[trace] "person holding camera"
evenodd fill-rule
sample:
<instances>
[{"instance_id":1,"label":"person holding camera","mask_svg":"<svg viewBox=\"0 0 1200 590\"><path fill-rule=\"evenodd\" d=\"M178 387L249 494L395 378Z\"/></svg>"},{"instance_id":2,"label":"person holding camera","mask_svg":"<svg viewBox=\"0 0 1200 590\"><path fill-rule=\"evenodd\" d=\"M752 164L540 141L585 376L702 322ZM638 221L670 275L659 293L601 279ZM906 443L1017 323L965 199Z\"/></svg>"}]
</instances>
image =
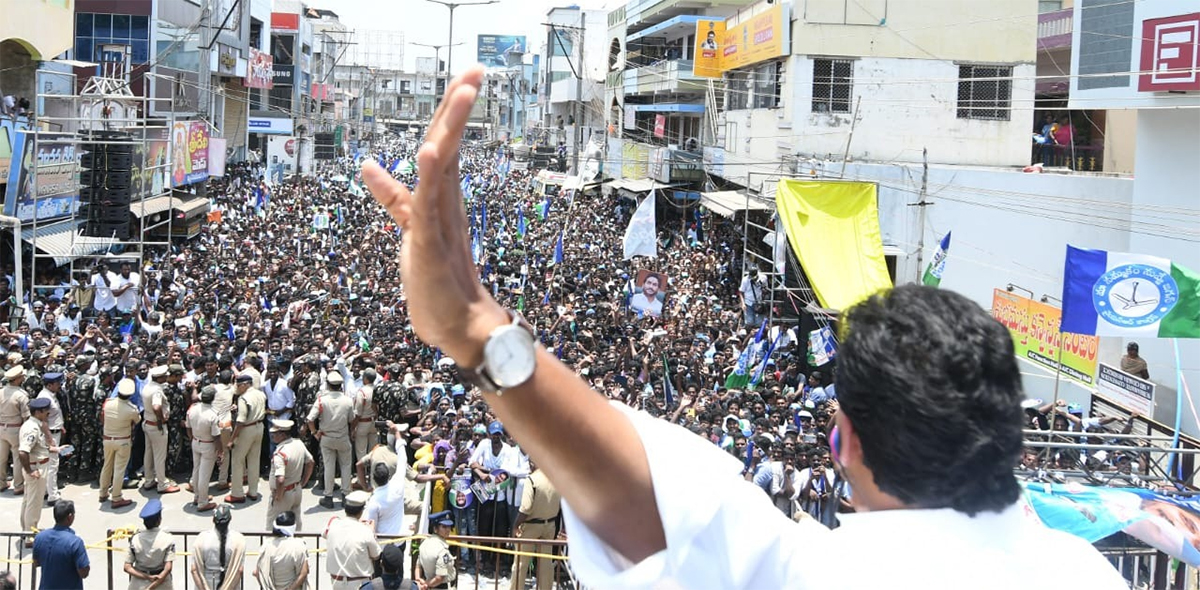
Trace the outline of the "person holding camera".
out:
<instances>
[{"instance_id":1,"label":"person holding camera","mask_svg":"<svg viewBox=\"0 0 1200 590\"><path fill-rule=\"evenodd\" d=\"M766 288L765 280L761 277L757 268L751 268L748 274L744 277L738 290L738 294L744 313L745 325L752 327L758 326L766 316L768 310L765 298Z\"/></svg>"}]
</instances>

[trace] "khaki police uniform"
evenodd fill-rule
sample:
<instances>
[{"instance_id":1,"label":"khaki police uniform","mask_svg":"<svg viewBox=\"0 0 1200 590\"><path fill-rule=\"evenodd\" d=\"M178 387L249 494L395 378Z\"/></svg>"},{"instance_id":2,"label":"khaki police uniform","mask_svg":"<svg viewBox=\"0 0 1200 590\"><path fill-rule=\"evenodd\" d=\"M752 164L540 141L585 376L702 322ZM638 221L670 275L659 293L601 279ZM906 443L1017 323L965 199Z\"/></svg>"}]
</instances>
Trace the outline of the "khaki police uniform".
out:
<instances>
[{"instance_id":1,"label":"khaki police uniform","mask_svg":"<svg viewBox=\"0 0 1200 590\"><path fill-rule=\"evenodd\" d=\"M453 554L449 546L443 538L433 535L422 540L420 546L418 554L419 577L424 580L430 580L440 575L447 581L438 586L431 586L431 590L442 588L454 588L457 574Z\"/></svg>"},{"instance_id":2,"label":"khaki police uniform","mask_svg":"<svg viewBox=\"0 0 1200 590\"><path fill-rule=\"evenodd\" d=\"M31 415L19 429L18 451L28 453L30 466L33 471L26 480L25 494L22 499L22 510L20 518L21 531L28 532L37 526L44 504L44 496L46 492L46 473L50 459L49 445L44 430L44 423ZM23 470L23 465L17 468Z\"/></svg>"},{"instance_id":3,"label":"khaki police uniform","mask_svg":"<svg viewBox=\"0 0 1200 590\"><path fill-rule=\"evenodd\" d=\"M283 590L290 587L299 578L302 568L308 557L304 541L293 537L281 536L277 536L264 540L256 565L256 576L264 590ZM308 588L307 582L300 587L304 590Z\"/></svg>"},{"instance_id":4,"label":"khaki police uniform","mask_svg":"<svg viewBox=\"0 0 1200 590\"><path fill-rule=\"evenodd\" d=\"M209 485L217 457L217 451L221 441L221 426L219 416L211 404L197 403L189 409L186 420L187 426L191 431L192 439L191 443L193 463L193 469L191 480L196 506L203 506L209 502L208 495Z\"/></svg>"},{"instance_id":5,"label":"khaki police uniform","mask_svg":"<svg viewBox=\"0 0 1200 590\"><path fill-rule=\"evenodd\" d=\"M345 516L331 518L322 536L327 539L327 569L333 582L332 586L333 590L357 590L373 576L374 568L373 563L379 556L382 549L369 525L358 520Z\"/></svg>"},{"instance_id":6,"label":"khaki police uniform","mask_svg":"<svg viewBox=\"0 0 1200 590\"><path fill-rule=\"evenodd\" d=\"M233 384L214 384L216 391L212 407L219 417L219 423L222 430L227 433L231 433L232 425L232 414L234 407L236 389ZM230 483L230 454L226 453L219 462L218 469L218 487L223 488Z\"/></svg>"},{"instance_id":7,"label":"khaki police uniform","mask_svg":"<svg viewBox=\"0 0 1200 590\"><path fill-rule=\"evenodd\" d=\"M354 418L354 402L339 390L325 390L309 411L308 420L316 422L318 430L321 434L320 447L323 463L324 496L332 497L336 467L341 473L343 494L350 491L352 460L350 434L350 427Z\"/></svg>"},{"instance_id":8,"label":"khaki police uniform","mask_svg":"<svg viewBox=\"0 0 1200 590\"><path fill-rule=\"evenodd\" d=\"M175 541L170 533L157 527L153 529L143 530L130 537L130 548L126 556L125 562L139 572L149 575L159 575L165 568L167 563L173 562L175 555ZM129 590L146 590L152 582L131 576L129 582ZM173 575L165 578L162 583L155 587L156 590L173 590Z\"/></svg>"},{"instance_id":9,"label":"khaki police uniform","mask_svg":"<svg viewBox=\"0 0 1200 590\"><path fill-rule=\"evenodd\" d=\"M387 466L389 474L389 480L396 472L399 460L398 455L390 448L385 444L376 444L367 454L359 459L359 463L362 467L364 476L360 484L364 489L369 490L373 489L374 485L372 478L375 465L382 463Z\"/></svg>"},{"instance_id":10,"label":"khaki police uniform","mask_svg":"<svg viewBox=\"0 0 1200 590\"><path fill-rule=\"evenodd\" d=\"M64 417L56 394L52 391L43 388L37 397L50 400L51 406L47 422L51 437L50 446L57 447L61 445L64 428ZM58 477L60 462L60 456L56 453L51 453L44 475L45 479L46 492L48 496L47 500L57 502L61 495L58 486Z\"/></svg>"},{"instance_id":11,"label":"khaki police uniform","mask_svg":"<svg viewBox=\"0 0 1200 590\"><path fill-rule=\"evenodd\" d=\"M137 408L128 398L114 397L105 400L102 409L104 462L100 477L100 497L102 501L109 497L111 486L111 498L114 503L122 500L122 480L131 454L133 429L142 419ZM114 484L114 472L116 475Z\"/></svg>"},{"instance_id":12,"label":"khaki police uniform","mask_svg":"<svg viewBox=\"0 0 1200 590\"><path fill-rule=\"evenodd\" d=\"M20 444L19 433L24 423L30 416L28 408L28 397L25 391L19 386L6 384L0 392L0 491L8 488L7 479L7 473L10 462L10 454L13 467L13 487L17 490L22 490L24 486L24 474L23 469L16 454Z\"/></svg>"},{"instance_id":13,"label":"khaki police uniform","mask_svg":"<svg viewBox=\"0 0 1200 590\"><path fill-rule=\"evenodd\" d=\"M557 533L555 522L561 509L561 496L543 472L539 469L530 475L524 485L520 505L519 512L526 515L526 519L515 537L525 539L554 540ZM537 558L537 590L549 590L554 585L554 560L546 558ZM530 558L523 556L517 556L514 561L512 573L513 586L523 589ZM521 551L542 554L552 554L552 546L538 544L536 545L519 545Z\"/></svg>"},{"instance_id":14,"label":"khaki police uniform","mask_svg":"<svg viewBox=\"0 0 1200 590\"><path fill-rule=\"evenodd\" d=\"M171 407L163 384L153 381L148 381L143 388L143 397L146 409L145 420L142 425L144 434L144 465L145 485L155 484L158 491L162 492L171 486L166 469L169 435L168 422L171 415ZM159 422L153 408L160 407L164 420Z\"/></svg>"},{"instance_id":15,"label":"khaki police uniform","mask_svg":"<svg viewBox=\"0 0 1200 590\"><path fill-rule=\"evenodd\" d=\"M360 459L367 454L378 437L378 432L375 426L376 415L373 397L374 385L363 385L355 395L354 401L355 423L353 433L355 457Z\"/></svg>"},{"instance_id":16,"label":"khaki police uniform","mask_svg":"<svg viewBox=\"0 0 1200 590\"><path fill-rule=\"evenodd\" d=\"M295 514L297 531L302 528L302 511L301 506L302 490L300 486L306 465L314 460L304 444L295 438L288 438L277 446L272 458L269 480L269 486L272 493L267 516L267 529L271 530L278 515L289 510ZM281 498L277 503L274 499L274 492L277 486L276 478L280 476L284 478L284 491Z\"/></svg>"},{"instance_id":17,"label":"khaki police uniform","mask_svg":"<svg viewBox=\"0 0 1200 590\"><path fill-rule=\"evenodd\" d=\"M232 466L231 497L244 498L242 481L245 476L248 481L248 494L257 498L260 475L261 451L264 427L263 422L266 414L266 396L261 390L252 387L237 398L237 423L242 427L233 443L231 460Z\"/></svg>"}]
</instances>

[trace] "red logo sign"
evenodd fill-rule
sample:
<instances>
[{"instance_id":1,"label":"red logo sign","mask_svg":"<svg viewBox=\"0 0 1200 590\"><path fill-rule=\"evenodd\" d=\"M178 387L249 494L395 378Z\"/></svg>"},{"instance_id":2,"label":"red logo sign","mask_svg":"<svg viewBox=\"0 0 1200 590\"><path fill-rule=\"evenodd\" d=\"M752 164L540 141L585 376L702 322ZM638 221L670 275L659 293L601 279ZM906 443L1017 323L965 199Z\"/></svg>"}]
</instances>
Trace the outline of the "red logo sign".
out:
<instances>
[{"instance_id":1,"label":"red logo sign","mask_svg":"<svg viewBox=\"0 0 1200 590\"><path fill-rule=\"evenodd\" d=\"M1200 90L1200 12L1157 19L1143 20L1142 43L1139 82L1138 90L1142 92L1191 91Z\"/></svg>"},{"instance_id":2,"label":"red logo sign","mask_svg":"<svg viewBox=\"0 0 1200 590\"><path fill-rule=\"evenodd\" d=\"M289 157L294 157L296 154L296 140L290 139L286 141L284 146L284 150Z\"/></svg>"}]
</instances>

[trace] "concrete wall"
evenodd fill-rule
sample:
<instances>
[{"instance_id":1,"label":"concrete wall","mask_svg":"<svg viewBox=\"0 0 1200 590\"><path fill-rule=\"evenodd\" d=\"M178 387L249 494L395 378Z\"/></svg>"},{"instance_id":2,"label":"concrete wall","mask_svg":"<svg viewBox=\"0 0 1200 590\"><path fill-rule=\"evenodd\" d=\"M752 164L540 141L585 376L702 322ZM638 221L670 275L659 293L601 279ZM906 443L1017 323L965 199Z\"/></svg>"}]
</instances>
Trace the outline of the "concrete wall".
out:
<instances>
[{"instance_id":1,"label":"concrete wall","mask_svg":"<svg viewBox=\"0 0 1200 590\"><path fill-rule=\"evenodd\" d=\"M49 60L72 48L74 43L74 0L0 0L0 40L14 39L19 41L30 53L35 61Z\"/></svg>"},{"instance_id":2,"label":"concrete wall","mask_svg":"<svg viewBox=\"0 0 1200 590\"><path fill-rule=\"evenodd\" d=\"M1036 62L1036 23L1038 8L1036 0L1008 0L1001 2L964 2L956 0L933 0L925 2L901 2L885 0L795 0L793 12L792 52L796 54L836 55L971 61L1006 63L1017 61Z\"/></svg>"},{"instance_id":3,"label":"concrete wall","mask_svg":"<svg viewBox=\"0 0 1200 590\"><path fill-rule=\"evenodd\" d=\"M1138 111L1131 109L1109 110L1105 112L1104 149L1104 158L1103 171L1130 175L1135 173L1135 157Z\"/></svg>"},{"instance_id":4,"label":"concrete wall","mask_svg":"<svg viewBox=\"0 0 1200 590\"><path fill-rule=\"evenodd\" d=\"M850 159L920 162L922 147L928 148L930 163L1000 166L1021 166L1028 163L1033 112L1034 63L1014 64L1009 119L1000 121L957 118L959 66L956 62L925 59L898 59L865 57L854 61L851 112L857 104L857 122L849 149ZM807 155L844 154L854 113L812 113L813 60L805 57L793 61L789 74L792 88L793 128L796 152Z\"/></svg>"}]
</instances>

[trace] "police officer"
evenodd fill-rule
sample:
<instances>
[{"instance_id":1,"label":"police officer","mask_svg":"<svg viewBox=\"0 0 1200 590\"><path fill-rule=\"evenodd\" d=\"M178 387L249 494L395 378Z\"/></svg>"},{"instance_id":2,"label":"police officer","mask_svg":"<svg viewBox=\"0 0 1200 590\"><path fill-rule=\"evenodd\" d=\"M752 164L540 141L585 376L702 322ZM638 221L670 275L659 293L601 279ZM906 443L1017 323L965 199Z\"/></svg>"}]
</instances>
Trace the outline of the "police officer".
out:
<instances>
[{"instance_id":1,"label":"police officer","mask_svg":"<svg viewBox=\"0 0 1200 590\"><path fill-rule=\"evenodd\" d=\"M296 516L290 511L284 511L275 518L271 537L263 541L253 574L258 581L262 590L294 590L307 589L308 563L307 549L303 540L294 537L296 530Z\"/></svg>"},{"instance_id":2,"label":"police officer","mask_svg":"<svg viewBox=\"0 0 1200 590\"><path fill-rule=\"evenodd\" d=\"M515 538L550 540L557 536L557 521L561 508L561 496L544 473L530 462L534 470L523 486L515 528ZM548 590L554 585L554 565L552 560L547 558L537 558L537 590ZM523 589L530 559L524 556L515 556L511 578L513 587ZM524 545L538 555L551 553L550 545L540 545Z\"/></svg>"},{"instance_id":3,"label":"police officer","mask_svg":"<svg viewBox=\"0 0 1200 590\"><path fill-rule=\"evenodd\" d=\"M374 384L377 378L376 370L367 367L361 374L362 385L354 395L355 426L353 431L355 459L360 459L370 451L372 445L377 438L377 429L374 423L378 414L378 407L373 398L374 394Z\"/></svg>"},{"instance_id":4,"label":"police officer","mask_svg":"<svg viewBox=\"0 0 1200 590\"><path fill-rule=\"evenodd\" d=\"M37 398L29 403L30 416L20 428L18 454L20 466L26 477L26 492L22 502L20 523L22 532L30 532L37 526L44 503L46 483L46 470L49 463L51 453L57 453L57 447L52 445L47 433L46 423L51 407L49 400L42 398ZM26 539L26 547L32 547L32 536Z\"/></svg>"},{"instance_id":5,"label":"police officer","mask_svg":"<svg viewBox=\"0 0 1200 590\"><path fill-rule=\"evenodd\" d=\"M226 443L231 440L234 405L234 400L236 389L233 383L233 374L231 370L225 369L218 372L216 392L212 406L219 416L222 430ZM218 458L218 482L212 489L219 491L226 491L230 489L230 458L229 453L223 452L229 447L223 446Z\"/></svg>"},{"instance_id":6,"label":"police officer","mask_svg":"<svg viewBox=\"0 0 1200 590\"><path fill-rule=\"evenodd\" d=\"M236 378L236 416L230 443L232 472L232 492L224 501L232 503L244 503L248 497L253 502L261 498L258 492L260 473L260 452L262 445L263 429L266 407L266 398L264 393L253 386L253 376L243 373ZM243 495L243 476L248 480L248 495Z\"/></svg>"},{"instance_id":7,"label":"police officer","mask_svg":"<svg viewBox=\"0 0 1200 590\"><path fill-rule=\"evenodd\" d=\"M162 506L160 499L154 498L148 502L139 515L143 520L144 529L136 533L130 540L124 570L130 577L129 586L130 590L146 590L152 587L156 590L173 590L172 572L175 555L175 543L170 533L160 529Z\"/></svg>"},{"instance_id":8,"label":"police officer","mask_svg":"<svg viewBox=\"0 0 1200 590\"><path fill-rule=\"evenodd\" d=\"M347 494L343 503L345 515L331 519L322 535L327 539L327 567L333 582L332 586L333 590L358 590L363 584L371 579L374 570L373 563L380 556L381 548L370 526L360 520L366 504L370 497L368 493L360 490Z\"/></svg>"},{"instance_id":9,"label":"police officer","mask_svg":"<svg viewBox=\"0 0 1200 590\"><path fill-rule=\"evenodd\" d=\"M384 546L381 552L380 565L382 575L361 586L362 590L411 590L417 586L413 579L404 578L405 554L402 548L395 543Z\"/></svg>"},{"instance_id":10,"label":"police officer","mask_svg":"<svg viewBox=\"0 0 1200 590\"><path fill-rule=\"evenodd\" d=\"M136 388L135 382L131 379L122 379L117 386L117 397L105 400L101 416L103 432L104 460L100 478L100 502L108 501L111 487L112 502L111 507L115 509L132 504L132 500L122 498L122 476L128 463L132 446L132 436L134 427L141 421L140 413L131 400Z\"/></svg>"},{"instance_id":11,"label":"police officer","mask_svg":"<svg viewBox=\"0 0 1200 590\"><path fill-rule=\"evenodd\" d=\"M11 452L12 458L14 495L24 494L24 473L20 465L17 453L20 443L19 435L21 427L29 417L28 397L22 385L26 371L19 363L4 371L5 386L0 391L0 492L8 489L7 476Z\"/></svg>"},{"instance_id":12,"label":"police officer","mask_svg":"<svg viewBox=\"0 0 1200 590\"><path fill-rule=\"evenodd\" d=\"M50 446L57 447L61 445L64 427L64 416L57 398L62 389L63 375L59 372L49 372L42 376L43 388L38 395L38 399L46 399L50 404L50 412L47 421L47 425L51 439ZM58 482L60 459L57 453L52 453L45 474L45 482L48 504L52 505L57 502L60 497Z\"/></svg>"},{"instance_id":13,"label":"police officer","mask_svg":"<svg viewBox=\"0 0 1200 590\"><path fill-rule=\"evenodd\" d=\"M429 515L432 536L422 540L419 548L416 573L416 579L421 586L429 590L448 589L454 584L457 574L452 553L445 539L450 535L455 523L450 510Z\"/></svg>"},{"instance_id":14,"label":"police officer","mask_svg":"<svg viewBox=\"0 0 1200 590\"><path fill-rule=\"evenodd\" d=\"M144 468L145 480L142 490L156 489L159 494L177 493L180 489L172 483L167 474L166 467L171 409L171 404L164 389L167 379L168 368L164 365L158 365L148 371L150 381L143 387L143 396L145 403L146 415L143 424L145 450L144 455Z\"/></svg>"},{"instance_id":15,"label":"police officer","mask_svg":"<svg viewBox=\"0 0 1200 590\"><path fill-rule=\"evenodd\" d=\"M354 402L342 392L343 376L337 372L330 372L326 378L327 388L310 409L307 418L308 427L320 444L324 475L324 488L320 506L327 508L334 508L333 492L335 469L340 470L343 494L350 489L352 458L351 453L350 430L354 417Z\"/></svg>"},{"instance_id":16,"label":"police officer","mask_svg":"<svg viewBox=\"0 0 1200 590\"><path fill-rule=\"evenodd\" d=\"M193 502L198 512L204 512L216 508L216 504L212 502L208 493L209 485L215 464L224 451L227 436L221 427L219 416L212 406L216 393L216 386L206 385L200 391L200 403L193 405L188 411L186 426L191 443L193 462L193 467L190 485L194 495Z\"/></svg>"},{"instance_id":17,"label":"police officer","mask_svg":"<svg viewBox=\"0 0 1200 590\"><path fill-rule=\"evenodd\" d=\"M276 448L272 456L269 478L269 487L271 494L266 526L271 527L279 514L290 510L295 516L295 527L302 527L301 492L311 478L316 463L303 443L292 437L294 422L286 419L273 420L270 430L270 436Z\"/></svg>"}]
</instances>

